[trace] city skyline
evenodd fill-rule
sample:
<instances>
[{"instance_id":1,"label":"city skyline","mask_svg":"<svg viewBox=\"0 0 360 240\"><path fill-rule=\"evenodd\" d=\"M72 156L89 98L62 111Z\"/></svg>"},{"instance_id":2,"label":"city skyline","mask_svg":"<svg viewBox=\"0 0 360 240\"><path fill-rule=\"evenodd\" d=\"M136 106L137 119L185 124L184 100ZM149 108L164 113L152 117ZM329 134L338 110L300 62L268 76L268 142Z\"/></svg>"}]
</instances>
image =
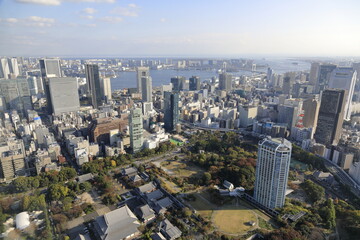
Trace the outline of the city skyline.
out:
<instances>
[{"instance_id":1,"label":"city skyline","mask_svg":"<svg viewBox=\"0 0 360 240\"><path fill-rule=\"evenodd\" d=\"M360 1L316 0L291 1L285 0L198 0L194 1L136 0L0 0L0 127L0 237L6 239L80 239L93 240L116 239L241 239L298 240L357 239L360 234L360 33Z\"/></svg>"},{"instance_id":2,"label":"city skyline","mask_svg":"<svg viewBox=\"0 0 360 240\"><path fill-rule=\"evenodd\" d=\"M154 1L78 0L15 0L11 1L0 1L0 34L7 37L0 40L0 51L3 55L16 56L22 55L31 56L192 56L339 56L360 56L360 47L357 43L360 33L354 30L360 24L360 18L357 14L358 2L350 0L340 5L334 1L305 1L289 3L285 1L254 1L250 2L240 1L200 1L192 2L188 1L176 2Z\"/></svg>"}]
</instances>

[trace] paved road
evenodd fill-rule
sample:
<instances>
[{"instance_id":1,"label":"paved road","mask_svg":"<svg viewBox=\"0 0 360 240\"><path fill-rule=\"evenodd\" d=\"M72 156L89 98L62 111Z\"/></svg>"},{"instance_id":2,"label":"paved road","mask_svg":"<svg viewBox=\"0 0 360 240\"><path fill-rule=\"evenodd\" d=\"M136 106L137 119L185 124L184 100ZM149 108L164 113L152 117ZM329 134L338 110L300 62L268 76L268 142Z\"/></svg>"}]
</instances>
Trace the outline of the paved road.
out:
<instances>
[{"instance_id":1,"label":"paved road","mask_svg":"<svg viewBox=\"0 0 360 240\"><path fill-rule=\"evenodd\" d=\"M68 163L70 165L76 170L79 175L82 173L80 171L81 169L73 159L66 149L66 147L62 145L61 146L61 151L62 155L66 158L66 160Z\"/></svg>"},{"instance_id":2,"label":"paved road","mask_svg":"<svg viewBox=\"0 0 360 240\"><path fill-rule=\"evenodd\" d=\"M324 163L326 167L333 175L338 177L342 183L350 187L351 191L358 197L360 197L360 186L342 169L337 165L329 160L328 160L324 158Z\"/></svg>"}]
</instances>

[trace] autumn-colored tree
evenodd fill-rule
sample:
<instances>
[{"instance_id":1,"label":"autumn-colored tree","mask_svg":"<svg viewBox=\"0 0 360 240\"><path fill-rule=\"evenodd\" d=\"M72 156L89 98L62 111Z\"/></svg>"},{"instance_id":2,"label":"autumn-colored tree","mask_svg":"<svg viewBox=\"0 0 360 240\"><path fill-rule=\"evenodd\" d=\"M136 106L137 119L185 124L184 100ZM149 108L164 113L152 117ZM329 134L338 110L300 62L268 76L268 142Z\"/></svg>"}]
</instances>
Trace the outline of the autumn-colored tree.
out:
<instances>
[{"instance_id":1,"label":"autumn-colored tree","mask_svg":"<svg viewBox=\"0 0 360 240\"><path fill-rule=\"evenodd\" d=\"M51 184L49 188L49 196L50 200L59 200L67 196L69 192L69 188L60 184Z\"/></svg>"}]
</instances>

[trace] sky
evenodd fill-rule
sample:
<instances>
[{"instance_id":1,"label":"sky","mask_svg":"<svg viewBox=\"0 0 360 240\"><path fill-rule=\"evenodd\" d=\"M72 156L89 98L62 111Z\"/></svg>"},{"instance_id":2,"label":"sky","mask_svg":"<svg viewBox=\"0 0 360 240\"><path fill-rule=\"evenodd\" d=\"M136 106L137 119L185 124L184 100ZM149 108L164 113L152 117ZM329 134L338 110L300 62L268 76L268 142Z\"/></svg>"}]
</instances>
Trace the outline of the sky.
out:
<instances>
[{"instance_id":1,"label":"sky","mask_svg":"<svg viewBox=\"0 0 360 240\"><path fill-rule=\"evenodd\" d=\"M121 57L130 56L134 57L189 56L195 57L218 56L246 56L329 57L360 56L360 0L203 0L40 0L0 0L0 56L75 56L106 56Z\"/></svg>"}]
</instances>

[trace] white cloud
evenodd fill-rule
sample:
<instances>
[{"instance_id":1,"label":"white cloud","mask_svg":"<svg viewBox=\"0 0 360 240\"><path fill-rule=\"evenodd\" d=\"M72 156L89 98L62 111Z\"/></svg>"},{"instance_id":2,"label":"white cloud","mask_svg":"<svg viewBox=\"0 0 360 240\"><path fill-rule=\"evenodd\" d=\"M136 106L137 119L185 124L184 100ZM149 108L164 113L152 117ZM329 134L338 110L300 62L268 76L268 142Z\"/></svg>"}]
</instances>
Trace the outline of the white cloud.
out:
<instances>
[{"instance_id":1,"label":"white cloud","mask_svg":"<svg viewBox=\"0 0 360 240\"><path fill-rule=\"evenodd\" d=\"M31 16L27 18L9 18L3 19L3 22L11 24L17 24L25 26L42 27L50 27L55 23L55 19L51 18L47 18L36 16Z\"/></svg>"},{"instance_id":2,"label":"white cloud","mask_svg":"<svg viewBox=\"0 0 360 240\"><path fill-rule=\"evenodd\" d=\"M46 18L37 16L31 16L26 19L25 20L25 25L29 26L40 27L50 27L55 23L55 19L50 18Z\"/></svg>"},{"instance_id":3,"label":"white cloud","mask_svg":"<svg viewBox=\"0 0 360 240\"><path fill-rule=\"evenodd\" d=\"M53 6L58 6L63 2L84 2L101 3L114 3L117 1L115 0L14 0L19 3L32 4L44 5Z\"/></svg>"},{"instance_id":4,"label":"white cloud","mask_svg":"<svg viewBox=\"0 0 360 240\"><path fill-rule=\"evenodd\" d=\"M122 16L133 17L137 17L138 15L138 9L139 9L136 4L129 4L128 7L117 7L110 11L110 13L115 14L121 15Z\"/></svg>"},{"instance_id":5,"label":"white cloud","mask_svg":"<svg viewBox=\"0 0 360 240\"><path fill-rule=\"evenodd\" d=\"M17 23L19 20L16 18L7 18L3 20L6 22L9 23Z\"/></svg>"},{"instance_id":6,"label":"white cloud","mask_svg":"<svg viewBox=\"0 0 360 240\"><path fill-rule=\"evenodd\" d=\"M28 19L29 21L36 22L50 23L54 23L55 21L55 19L49 18L45 18L37 16L30 16Z\"/></svg>"},{"instance_id":7,"label":"white cloud","mask_svg":"<svg viewBox=\"0 0 360 240\"><path fill-rule=\"evenodd\" d=\"M161 22L166 22L166 19L165 18L161 18L160 21Z\"/></svg>"},{"instance_id":8,"label":"white cloud","mask_svg":"<svg viewBox=\"0 0 360 240\"><path fill-rule=\"evenodd\" d=\"M94 16L90 15L81 15L83 16L79 16L84 19L89 19L90 20L94 19Z\"/></svg>"},{"instance_id":9,"label":"white cloud","mask_svg":"<svg viewBox=\"0 0 360 240\"><path fill-rule=\"evenodd\" d=\"M61 0L16 0L16 2L22 3L33 4L46 5L57 6L61 4Z\"/></svg>"},{"instance_id":10,"label":"white cloud","mask_svg":"<svg viewBox=\"0 0 360 240\"><path fill-rule=\"evenodd\" d=\"M95 27L98 25L94 24L86 24L85 26L94 28Z\"/></svg>"},{"instance_id":11,"label":"white cloud","mask_svg":"<svg viewBox=\"0 0 360 240\"><path fill-rule=\"evenodd\" d=\"M53 24L42 22L34 22L30 23L26 23L27 26L42 27L51 27L52 25Z\"/></svg>"},{"instance_id":12,"label":"white cloud","mask_svg":"<svg viewBox=\"0 0 360 240\"><path fill-rule=\"evenodd\" d=\"M123 19L121 17L117 17L107 16L105 17L100 18L98 19L105 22L114 23L121 22Z\"/></svg>"},{"instance_id":13,"label":"white cloud","mask_svg":"<svg viewBox=\"0 0 360 240\"><path fill-rule=\"evenodd\" d=\"M76 27L80 25L76 23L67 23L66 26L72 27Z\"/></svg>"},{"instance_id":14,"label":"white cloud","mask_svg":"<svg viewBox=\"0 0 360 240\"><path fill-rule=\"evenodd\" d=\"M92 8L86 8L81 11L87 14L91 14L90 15L95 13L98 11L96 9Z\"/></svg>"}]
</instances>

